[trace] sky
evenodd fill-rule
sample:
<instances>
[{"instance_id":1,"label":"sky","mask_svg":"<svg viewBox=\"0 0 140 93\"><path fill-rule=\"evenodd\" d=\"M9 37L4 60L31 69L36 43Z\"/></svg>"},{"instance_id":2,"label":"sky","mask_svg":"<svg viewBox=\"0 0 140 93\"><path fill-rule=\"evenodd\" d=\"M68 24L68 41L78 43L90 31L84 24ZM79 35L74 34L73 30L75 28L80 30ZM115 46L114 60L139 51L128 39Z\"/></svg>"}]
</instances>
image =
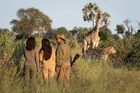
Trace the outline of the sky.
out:
<instances>
[{"instance_id":1,"label":"sky","mask_svg":"<svg viewBox=\"0 0 140 93\"><path fill-rule=\"evenodd\" d=\"M0 0L0 28L7 28L11 29L12 25L10 25L10 21L13 19L17 19L17 15L16 14L18 10L18 9L22 8L26 8L25 9L33 7L38 9L51 18L53 22L52 23L52 28L65 27L69 30L73 29L75 27L91 27L92 25L92 23L87 22L83 21L83 18L82 9L84 6L86 4L90 2L96 3L100 8L103 11L108 12L111 16L110 20L111 22L110 26L108 27L113 31L111 32L115 33L115 29L117 24L122 24L125 19L127 18L131 20L132 21L131 23L135 29L136 30L138 29L138 25L136 21L136 20L140 21L140 10L139 12L140 6L140 0Z\"/></svg>"}]
</instances>

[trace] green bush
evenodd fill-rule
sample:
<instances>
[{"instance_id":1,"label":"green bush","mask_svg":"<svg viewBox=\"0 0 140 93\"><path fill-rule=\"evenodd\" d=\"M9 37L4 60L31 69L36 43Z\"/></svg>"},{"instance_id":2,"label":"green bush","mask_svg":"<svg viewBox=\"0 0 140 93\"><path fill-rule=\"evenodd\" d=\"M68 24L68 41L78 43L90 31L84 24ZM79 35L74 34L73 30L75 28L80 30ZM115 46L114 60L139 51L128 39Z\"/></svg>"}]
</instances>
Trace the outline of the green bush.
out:
<instances>
[{"instance_id":1,"label":"green bush","mask_svg":"<svg viewBox=\"0 0 140 93\"><path fill-rule=\"evenodd\" d=\"M65 27L59 27L61 28L57 28L56 33L55 31L56 35L59 34L63 34L64 35L66 39L71 39L72 38L72 34L69 32L68 31Z\"/></svg>"},{"instance_id":2,"label":"green bush","mask_svg":"<svg viewBox=\"0 0 140 93\"><path fill-rule=\"evenodd\" d=\"M125 62L128 66L130 68L140 69L140 38L138 37L134 37L132 41L132 49L130 49L125 59Z\"/></svg>"},{"instance_id":3,"label":"green bush","mask_svg":"<svg viewBox=\"0 0 140 93\"><path fill-rule=\"evenodd\" d=\"M140 76L139 71L132 69L130 72L123 64L122 68L114 68L114 65L110 64L103 64L102 61L86 60L85 61L82 57L77 60L77 61L71 69L70 82L69 87L64 89L61 85L60 87L55 80L53 81L51 86L44 85L44 84L41 72L38 76L37 79L34 83L34 85L31 84L29 85L26 84L30 82L25 82L22 75L23 71L23 65L25 60L23 54L24 47L26 40L14 40L13 36L9 33L5 32L7 33L4 33L0 34L0 86L0 93L25 93L25 92L29 93L33 92L34 93L139 93L140 87L139 88L140 82L137 82L140 80ZM140 63L139 62L140 59L139 54L140 39L138 38L131 38L119 41L112 38L109 39L109 40L101 42L100 48L104 48L104 47L116 44L117 53L113 56L111 56L110 60L116 62L120 62L120 61L124 62L124 58L128 55L126 54L132 53L133 55L130 60L129 60L128 56L127 58L132 64L136 62ZM72 56L74 56L77 52L81 51L81 47L79 46L72 49ZM37 47L40 48L41 44L41 39L43 39L39 37L37 38L36 39L37 43ZM56 43L52 39L51 44Z\"/></svg>"},{"instance_id":4,"label":"green bush","mask_svg":"<svg viewBox=\"0 0 140 93\"><path fill-rule=\"evenodd\" d=\"M11 33L9 32L4 32L0 34L0 66L4 66L3 65L11 62L12 60L12 55L14 51L15 47L15 42L13 37Z\"/></svg>"}]
</instances>

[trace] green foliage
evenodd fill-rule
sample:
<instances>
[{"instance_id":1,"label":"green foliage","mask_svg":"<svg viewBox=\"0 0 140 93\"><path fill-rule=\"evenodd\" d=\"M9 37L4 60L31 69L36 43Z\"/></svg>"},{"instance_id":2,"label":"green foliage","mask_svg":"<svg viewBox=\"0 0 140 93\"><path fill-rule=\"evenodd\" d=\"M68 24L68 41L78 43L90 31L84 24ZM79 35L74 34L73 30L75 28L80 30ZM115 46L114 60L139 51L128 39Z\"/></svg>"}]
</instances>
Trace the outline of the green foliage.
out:
<instances>
[{"instance_id":1,"label":"green foliage","mask_svg":"<svg viewBox=\"0 0 140 93\"><path fill-rule=\"evenodd\" d=\"M118 24L120 25L116 25L116 30L118 34L123 34L125 31L125 26L122 24Z\"/></svg>"},{"instance_id":2,"label":"green foliage","mask_svg":"<svg viewBox=\"0 0 140 93\"><path fill-rule=\"evenodd\" d=\"M84 15L83 18L84 18L84 21L91 21L94 20L95 14L97 12L100 11L99 7L97 5L96 3L89 3L85 5L84 8L82 9ZM93 11L95 11L93 12ZM94 12L95 12L95 13Z\"/></svg>"},{"instance_id":3,"label":"green foliage","mask_svg":"<svg viewBox=\"0 0 140 93\"><path fill-rule=\"evenodd\" d=\"M0 67L9 62L10 64L12 57L12 55L14 51L15 47L14 39L12 35L9 31L3 31L2 33L1 31L0 38Z\"/></svg>"},{"instance_id":4,"label":"green foliage","mask_svg":"<svg viewBox=\"0 0 140 93\"><path fill-rule=\"evenodd\" d=\"M55 34L56 36L55 30L50 30L52 31L48 31L45 35L46 38L51 39L55 39Z\"/></svg>"},{"instance_id":5,"label":"green foliage","mask_svg":"<svg viewBox=\"0 0 140 93\"><path fill-rule=\"evenodd\" d=\"M130 68L140 69L140 34L138 38L138 33L136 38L135 36L132 41L132 46L131 51L130 49L125 59L125 62L128 66Z\"/></svg>"},{"instance_id":6,"label":"green foliage","mask_svg":"<svg viewBox=\"0 0 140 93\"><path fill-rule=\"evenodd\" d=\"M76 48L77 44L77 41L73 38L71 39L70 39L68 43L69 43L70 48Z\"/></svg>"},{"instance_id":7,"label":"green foliage","mask_svg":"<svg viewBox=\"0 0 140 93\"><path fill-rule=\"evenodd\" d=\"M16 41L15 46L15 48L13 53L12 58L14 62L14 65L12 65L16 67L13 67L12 74L13 77L18 77L23 74L24 62L25 61L24 56L25 40L23 40L25 39Z\"/></svg>"},{"instance_id":8,"label":"green foliage","mask_svg":"<svg viewBox=\"0 0 140 93\"><path fill-rule=\"evenodd\" d=\"M107 29L104 25L104 27L101 27L100 30L99 35L101 39L101 40L105 41L109 39L110 39L111 35L111 31L108 27Z\"/></svg>"},{"instance_id":9,"label":"green foliage","mask_svg":"<svg viewBox=\"0 0 140 93\"><path fill-rule=\"evenodd\" d=\"M105 12L101 14L103 15L102 16L101 25L107 27L110 23L109 19L111 16L109 13Z\"/></svg>"},{"instance_id":10,"label":"green foliage","mask_svg":"<svg viewBox=\"0 0 140 93\"><path fill-rule=\"evenodd\" d=\"M59 34L63 34L64 35L66 39L68 39L72 38L72 36L70 32L68 32L68 30L64 27L59 27L61 28L57 28L56 31L56 35Z\"/></svg>"},{"instance_id":11,"label":"green foliage","mask_svg":"<svg viewBox=\"0 0 140 93\"><path fill-rule=\"evenodd\" d=\"M83 39L85 36L90 30L89 28L84 28L80 27L76 29L77 31L77 41L79 42L83 42Z\"/></svg>"},{"instance_id":12,"label":"green foliage","mask_svg":"<svg viewBox=\"0 0 140 93\"><path fill-rule=\"evenodd\" d=\"M92 21L93 23L93 29L94 27L94 21L98 19L96 18L99 18L99 15L97 14L101 14L100 19L101 17L101 24L104 26L108 26L110 22L109 19L111 17L109 13L105 12L102 12L99 7L96 3L91 3L91 2L87 4L86 4L82 10L83 14L83 17L84 21L89 21L87 22Z\"/></svg>"},{"instance_id":13,"label":"green foliage","mask_svg":"<svg viewBox=\"0 0 140 93\"><path fill-rule=\"evenodd\" d=\"M117 41L121 39L118 34L113 34L112 37L113 38Z\"/></svg>"},{"instance_id":14,"label":"green foliage","mask_svg":"<svg viewBox=\"0 0 140 93\"><path fill-rule=\"evenodd\" d=\"M16 40L18 40L25 39L29 37L30 36L23 33L20 33L16 35Z\"/></svg>"},{"instance_id":15,"label":"green foliage","mask_svg":"<svg viewBox=\"0 0 140 93\"><path fill-rule=\"evenodd\" d=\"M122 66L122 68L114 68L114 64L105 64L104 65L102 61L86 60L82 59L82 58L78 59L78 60L72 68L70 82L69 87L65 89L61 86L59 86L55 80L53 81L51 86L45 86L43 80L41 73L38 75L37 79L34 83L34 86L32 83L29 85L26 84L30 82L25 82L22 74L23 72L23 65L25 60L23 54L23 49L25 44L25 40L13 40L13 37L12 37L10 32L6 32L0 35L0 64L2 61L4 66L3 67L1 63L0 66L0 87L0 93L23 93L27 92L28 93L32 92L39 93L52 93L50 92L57 93L94 93L92 92L101 93L105 92L108 93L139 93L139 84L140 76L139 71L133 70L129 71L125 66ZM139 59L139 47L140 41L138 37L136 38L130 38L122 41L111 38L103 42L102 40L101 44L103 46L107 46L115 44L117 50L117 54L108 61L120 62L124 58L125 58L127 53L128 53L127 49L129 50L129 54L133 52L134 56L130 57L135 59L131 61L135 62L136 57L138 61ZM79 46L72 49L72 56L79 51L81 47ZM38 48L40 47L41 43L41 37L37 37L36 39ZM131 47L131 41L130 43L131 39L133 41ZM132 51L131 52L132 45L134 50ZM51 40L51 42L56 42L52 40ZM4 55L2 54L8 54L6 55L2 56ZM11 56L6 56L9 55Z\"/></svg>"},{"instance_id":16,"label":"green foliage","mask_svg":"<svg viewBox=\"0 0 140 93\"><path fill-rule=\"evenodd\" d=\"M39 50L41 47L41 45L42 37L36 37L36 45Z\"/></svg>"},{"instance_id":17,"label":"green foliage","mask_svg":"<svg viewBox=\"0 0 140 93\"><path fill-rule=\"evenodd\" d=\"M0 82L0 91L2 93L25 93L25 92L29 93L33 92L38 93L78 93L94 93L92 92L101 93L139 93L139 87L137 87L140 83L138 82L140 78L139 72L134 70L130 71L129 72L126 68L116 69L109 65L105 64L98 63L94 63L94 61L92 61L92 64L90 61L86 61L82 59L79 59L76 64L72 67L70 83L68 88L64 88L61 86L54 80L50 86L46 85L45 86L42 78L41 75L38 76L36 81L29 84L26 82L24 80L21 76L17 78L11 77L9 77L10 71L5 70L3 75L1 71L1 73L0 74L1 75Z\"/></svg>"},{"instance_id":18,"label":"green foliage","mask_svg":"<svg viewBox=\"0 0 140 93\"><path fill-rule=\"evenodd\" d=\"M46 31L50 30L51 26L51 22L52 22L50 18L46 15L37 9L33 8L30 8L26 9L19 9L17 13L17 15L19 19L20 20L14 19L10 22L13 26L13 31L21 34L31 35L33 32L37 31L41 33L44 33L41 31Z\"/></svg>"}]
</instances>

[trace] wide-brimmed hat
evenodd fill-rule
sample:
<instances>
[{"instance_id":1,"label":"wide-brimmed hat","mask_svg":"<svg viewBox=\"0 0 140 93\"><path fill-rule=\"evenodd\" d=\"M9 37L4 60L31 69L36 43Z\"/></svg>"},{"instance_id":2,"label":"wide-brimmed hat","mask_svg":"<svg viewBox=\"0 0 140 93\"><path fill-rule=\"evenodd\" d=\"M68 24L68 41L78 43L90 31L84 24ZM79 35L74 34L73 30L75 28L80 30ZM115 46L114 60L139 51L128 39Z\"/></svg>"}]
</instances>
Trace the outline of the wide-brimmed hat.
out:
<instances>
[{"instance_id":1,"label":"wide-brimmed hat","mask_svg":"<svg viewBox=\"0 0 140 93\"><path fill-rule=\"evenodd\" d=\"M64 40L65 41L66 40L64 35L57 35L56 38L60 38Z\"/></svg>"}]
</instances>

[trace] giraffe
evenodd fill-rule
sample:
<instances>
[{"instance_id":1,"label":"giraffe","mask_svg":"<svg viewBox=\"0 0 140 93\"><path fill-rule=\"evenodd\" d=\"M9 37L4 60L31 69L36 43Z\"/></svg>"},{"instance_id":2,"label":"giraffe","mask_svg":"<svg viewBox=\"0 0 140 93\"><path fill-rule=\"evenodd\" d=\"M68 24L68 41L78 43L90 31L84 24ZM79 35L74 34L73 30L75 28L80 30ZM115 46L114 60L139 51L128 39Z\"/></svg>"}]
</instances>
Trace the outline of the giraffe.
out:
<instances>
[{"instance_id":1,"label":"giraffe","mask_svg":"<svg viewBox=\"0 0 140 93\"><path fill-rule=\"evenodd\" d=\"M83 45L83 51L85 54L88 49L90 47L94 49L98 47L99 41L100 40L99 33L99 27L101 16L101 12L98 12L96 18L96 24L94 29L90 31L86 36L85 34Z\"/></svg>"}]
</instances>

